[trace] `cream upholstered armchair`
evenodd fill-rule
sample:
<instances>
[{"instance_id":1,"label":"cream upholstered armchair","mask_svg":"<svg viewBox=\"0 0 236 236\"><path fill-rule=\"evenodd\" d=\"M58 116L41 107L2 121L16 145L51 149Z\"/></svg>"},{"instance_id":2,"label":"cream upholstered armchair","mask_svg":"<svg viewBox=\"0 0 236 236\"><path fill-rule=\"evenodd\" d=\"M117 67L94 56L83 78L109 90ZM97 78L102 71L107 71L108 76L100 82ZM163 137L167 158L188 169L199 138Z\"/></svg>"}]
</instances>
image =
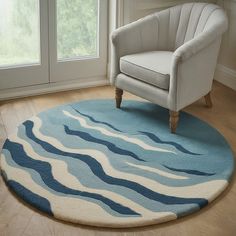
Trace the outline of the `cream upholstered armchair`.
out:
<instances>
[{"instance_id":1,"label":"cream upholstered armchair","mask_svg":"<svg viewBox=\"0 0 236 236\"><path fill-rule=\"evenodd\" d=\"M123 89L170 110L170 126L171 132L175 133L179 118L179 111L188 105L205 96L206 104L210 107L212 106L210 94L215 69L222 35L227 29L227 18L223 10L218 5L203 3L186 3L188 4L179 5L148 16L118 29L113 32L111 37L112 45L111 74L111 84L116 87L116 104L119 109L122 99Z\"/></svg>"}]
</instances>

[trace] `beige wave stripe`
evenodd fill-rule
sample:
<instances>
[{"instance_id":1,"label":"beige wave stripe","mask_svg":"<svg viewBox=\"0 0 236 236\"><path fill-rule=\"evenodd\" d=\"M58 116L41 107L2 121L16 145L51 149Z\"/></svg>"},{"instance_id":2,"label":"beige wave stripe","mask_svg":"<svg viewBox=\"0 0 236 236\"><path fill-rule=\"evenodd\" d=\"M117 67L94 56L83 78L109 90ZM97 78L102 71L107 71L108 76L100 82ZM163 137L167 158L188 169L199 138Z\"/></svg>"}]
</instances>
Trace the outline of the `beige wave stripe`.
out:
<instances>
[{"instance_id":1,"label":"beige wave stripe","mask_svg":"<svg viewBox=\"0 0 236 236\"><path fill-rule=\"evenodd\" d=\"M112 137L118 138L137 145L146 150L161 152L171 153L176 154L174 151L166 150L168 149L159 148L152 146L136 138L131 138L127 136L120 134L114 133L102 127L92 126L87 123L85 119L79 116L75 116L68 112L63 110L63 113L67 116L74 119L79 121L81 125L82 126L89 129L93 129L99 131L103 134L107 136Z\"/></svg>"},{"instance_id":2,"label":"beige wave stripe","mask_svg":"<svg viewBox=\"0 0 236 236\"><path fill-rule=\"evenodd\" d=\"M175 187L164 185L156 181L149 179L145 177L119 171L113 168L110 164L106 155L100 151L91 149L82 149L78 148L74 149L66 147L58 140L54 138L43 135L39 130L42 125L42 121L38 117L34 117L32 120L34 123L33 132L35 136L44 141L52 144L59 150L68 152L79 153L84 155L88 155L96 160L102 165L103 169L106 174L116 178L127 180L138 183L153 191L166 195L171 196L189 198L204 198L211 201L225 189L228 184L227 180L213 180L206 182L189 186L179 187Z\"/></svg>"},{"instance_id":3,"label":"beige wave stripe","mask_svg":"<svg viewBox=\"0 0 236 236\"><path fill-rule=\"evenodd\" d=\"M173 179L182 180L189 179L188 177L184 176L177 175L163 171L164 170L159 170L158 168L148 167L150 166L138 165L128 162L125 162L126 164L139 169L154 173L158 174L158 175Z\"/></svg>"},{"instance_id":4,"label":"beige wave stripe","mask_svg":"<svg viewBox=\"0 0 236 236\"><path fill-rule=\"evenodd\" d=\"M113 200L113 201L122 205L130 208L136 212L144 216L149 216L147 215L153 214L153 212L145 208L133 201L123 196L108 190L101 190L87 187L83 185L82 184L76 177L68 172L68 167L66 163L64 161L60 160L53 159L42 155L40 155L34 151L31 145L25 140L17 136L11 136L10 139L11 141L16 142L22 145L27 155L36 160L46 161L51 165L52 169L52 173L55 179L61 183L63 185L75 190L85 191L91 193L96 193L101 195L109 199Z\"/></svg>"},{"instance_id":5,"label":"beige wave stripe","mask_svg":"<svg viewBox=\"0 0 236 236\"><path fill-rule=\"evenodd\" d=\"M126 226L128 221L129 226L136 225L145 225L151 222L158 223L176 219L176 215L171 212L162 212L150 214L143 217L119 217L113 216L104 211L103 208L98 205L79 198L75 198L60 196L54 194L48 191L37 184L33 181L29 173L25 170L13 167L7 164L5 155L2 153L1 158L2 169L6 172L8 180L12 180L16 181L26 188L38 195L43 197L47 199L50 203L52 212L56 218L70 221L70 222L87 224L91 225L100 226Z\"/></svg>"}]
</instances>

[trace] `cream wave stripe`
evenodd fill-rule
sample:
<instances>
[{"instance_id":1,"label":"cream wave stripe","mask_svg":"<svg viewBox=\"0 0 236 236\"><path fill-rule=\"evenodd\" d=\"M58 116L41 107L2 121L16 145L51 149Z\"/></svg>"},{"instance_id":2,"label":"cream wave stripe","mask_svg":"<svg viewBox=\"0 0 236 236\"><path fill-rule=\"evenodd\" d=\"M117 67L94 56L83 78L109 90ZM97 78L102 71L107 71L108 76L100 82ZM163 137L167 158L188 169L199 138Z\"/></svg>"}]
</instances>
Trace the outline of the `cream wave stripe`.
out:
<instances>
[{"instance_id":1,"label":"cream wave stripe","mask_svg":"<svg viewBox=\"0 0 236 236\"><path fill-rule=\"evenodd\" d=\"M81 126L85 128L96 130L107 136L112 137L118 138L123 140L127 142L135 144L146 150L153 151L170 153L177 154L173 151L167 150L168 149L158 148L147 144L141 140L136 138L131 138L127 136L120 134L114 133L108 130L103 127L93 126L89 125L86 120L82 117L77 115L77 116L74 115L67 111L63 110L63 113L67 116L76 120L79 121Z\"/></svg>"},{"instance_id":2,"label":"cream wave stripe","mask_svg":"<svg viewBox=\"0 0 236 236\"><path fill-rule=\"evenodd\" d=\"M46 136L41 133L40 130L42 123L39 117L35 117L30 120L34 122L33 132L36 137L46 142L51 143L60 150L68 152L74 152L86 155L88 155L93 158L101 164L105 173L115 178L132 181L146 187L146 188L161 194L164 194L168 196L178 197L183 198L181 197L190 198L202 198L206 199L210 201L216 197L219 193L223 189L228 185L228 180L213 180L206 182L190 186L178 187L172 187L164 185L156 181L140 176L128 173L121 172L113 168L110 164L105 154L99 151L90 149L74 149L66 147L59 141L55 138Z\"/></svg>"},{"instance_id":3,"label":"cream wave stripe","mask_svg":"<svg viewBox=\"0 0 236 236\"><path fill-rule=\"evenodd\" d=\"M148 166L142 165L137 165L133 163L127 162L125 162L126 164L136 168L150 172L155 173L161 176L169 178L174 179L182 180L189 179L189 177L185 176L176 175L176 174L169 173L165 171L157 169L156 167L154 168Z\"/></svg>"},{"instance_id":4,"label":"cream wave stripe","mask_svg":"<svg viewBox=\"0 0 236 236\"><path fill-rule=\"evenodd\" d=\"M172 146L179 151L186 154L195 155L200 155L202 154L192 152L188 150L180 144L172 141L166 141L161 139L157 136L152 133L143 131L138 131L138 132L134 134L139 135L141 135L140 134L147 137L154 142L159 144L168 145ZM72 109L82 116L87 118L90 122L95 123L100 125L104 125L117 132L122 133L127 133L125 132L120 130L115 127L109 123L107 122L98 120L93 117L93 116L83 113L77 109L75 108Z\"/></svg>"},{"instance_id":5,"label":"cream wave stripe","mask_svg":"<svg viewBox=\"0 0 236 236\"><path fill-rule=\"evenodd\" d=\"M27 155L31 157L32 159L46 161L50 164L51 164L53 177L62 184L72 189L94 193L96 193L108 198L115 202L116 202L124 206L127 206L136 212L144 216L149 216L147 215L153 214L153 212L148 210L147 209L123 196L111 191L106 190L102 190L91 188L89 188L81 184L81 183L75 176L68 172L68 168L67 164L63 161L61 160L57 160L37 154L33 149L31 145L25 140L17 136L12 136L8 138L10 140L17 143L22 145ZM59 172L57 171L60 170Z\"/></svg>"},{"instance_id":6,"label":"cream wave stripe","mask_svg":"<svg viewBox=\"0 0 236 236\"><path fill-rule=\"evenodd\" d=\"M2 163L2 168L7 174L7 181L14 180L16 175L18 178L18 182L27 189L29 189L33 192L40 196L44 196L50 203L53 214L56 218L65 220L66 219L70 221L75 223L79 223L90 224L99 226L104 224L104 220L109 225L125 224L127 221L127 217L120 217L112 216L106 212L103 208L96 204L87 201L82 199L69 197L70 196L65 197L53 194L34 182L31 177L29 173L25 170L13 167L7 164L5 155L3 154L1 155ZM151 214L145 215L145 222L143 222L143 217L133 217L129 216L129 222L132 224L143 223L144 225L155 217L158 219L152 221L157 223L164 222L170 220L176 219L177 217L174 213L170 212L156 212ZM91 209L93 209L93 214L91 214ZM97 219L101 219L100 221Z\"/></svg>"}]
</instances>

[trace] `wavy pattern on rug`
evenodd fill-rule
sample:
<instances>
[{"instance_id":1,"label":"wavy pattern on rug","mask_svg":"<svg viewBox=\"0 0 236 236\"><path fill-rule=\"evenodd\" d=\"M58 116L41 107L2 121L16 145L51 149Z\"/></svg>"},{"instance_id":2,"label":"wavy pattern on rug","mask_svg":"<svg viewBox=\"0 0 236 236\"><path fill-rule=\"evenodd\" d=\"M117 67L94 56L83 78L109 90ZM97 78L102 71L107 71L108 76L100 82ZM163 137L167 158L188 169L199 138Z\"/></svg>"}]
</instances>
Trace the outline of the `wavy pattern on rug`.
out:
<instances>
[{"instance_id":1,"label":"wavy pattern on rug","mask_svg":"<svg viewBox=\"0 0 236 236\"><path fill-rule=\"evenodd\" d=\"M185 149L184 147L177 143L173 142L164 141L159 138L155 135L154 134L142 131L139 131L139 133L140 133L147 136L155 142L158 143L172 145L179 150L185 153L195 155L199 155L201 154L191 152ZM116 131L121 132L123 132L122 131L116 128L110 124L109 124L105 122L99 121L92 117L86 114L82 113L75 109L76 112L85 117L89 118L90 121L100 124L103 124L111 128ZM66 127L67 129L69 128L67 127Z\"/></svg>"},{"instance_id":2,"label":"wavy pattern on rug","mask_svg":"<svg viewBox=\"0 0 236 236\"><path fill-rule=\"evenodd\" d=\"M164 109L151 104L131 101L124 102L124 109L114 109L112 101L103 100L99 101L86 101L54 108L30 119L19 126L18 131L7 139L4 145L1 156L2 175L9 187L19 195L23 200L54 217L72 222L107 227L129 227L146 225L169 221L196 211L205 206L219 195L226 187L233 171L233 159L231 150L222 136L215 130L201 121L184 113L180 119L190 127L179 127L178 135L172 135L163 121L169 119ZM189 130L195 130L195 134Z\"/></svg>"}]
</instances>

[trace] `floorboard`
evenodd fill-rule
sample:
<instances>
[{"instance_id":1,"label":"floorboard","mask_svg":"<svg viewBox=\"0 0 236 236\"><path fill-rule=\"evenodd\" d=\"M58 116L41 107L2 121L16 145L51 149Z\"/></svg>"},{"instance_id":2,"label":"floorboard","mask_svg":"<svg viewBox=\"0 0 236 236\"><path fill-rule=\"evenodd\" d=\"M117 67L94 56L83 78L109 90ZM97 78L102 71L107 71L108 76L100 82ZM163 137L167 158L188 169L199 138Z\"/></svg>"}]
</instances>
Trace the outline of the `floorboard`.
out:
<instances>
[{"instance_id":1,"label":"floorboard","mask_svg":"<svg viewBox=\"0 0 236 236\"><path fill-rule=\"evenodd\" d=\"M0 236L13 236L17 235L32 236L56 236L64 235L72 236L76 235L97 236L152 236L160 235L164 236L168 235L195 236L206 236L236 235L236 185L234 176L229 187L220 197L207 207L197 213L172 222L154 226L129 229L106 229L70 224L52 219L26 205L13 194L11 194L0 177ZM12 134L20 123L32 116L40 112L55 106L67 103L88 99L114 98L114 89L108 86L92 88L25 98L9 101L1 102L0 107L0 148L7 136ZM231 146L235 156L236 152L236 92L224 86L219 83L215 83L212 91L213 108L211 109L205 107L203 98L185 109L188 112L209 123L223 134ZM124 93L124 99L140 99L128 93Z\"/></svg>"}]
</instances>

